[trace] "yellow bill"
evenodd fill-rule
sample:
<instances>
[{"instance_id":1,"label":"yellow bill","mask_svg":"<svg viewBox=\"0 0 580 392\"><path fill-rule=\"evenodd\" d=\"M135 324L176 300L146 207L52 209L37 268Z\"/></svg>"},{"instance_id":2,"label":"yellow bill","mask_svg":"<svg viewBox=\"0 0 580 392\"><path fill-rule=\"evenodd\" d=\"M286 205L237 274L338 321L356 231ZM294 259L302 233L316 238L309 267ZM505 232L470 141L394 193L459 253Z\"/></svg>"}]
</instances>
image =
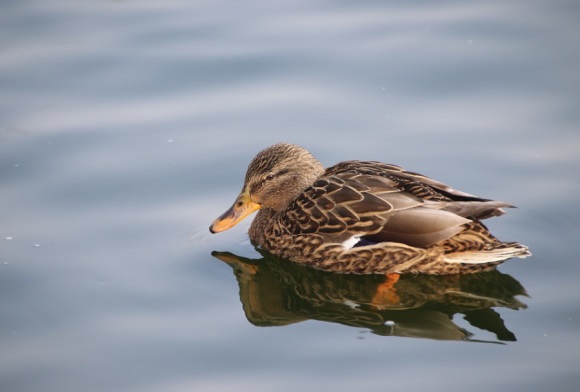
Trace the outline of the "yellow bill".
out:
<instances>
[{"instance_id":1,"label":"yellow bill","mask_svg":"<svg viewBox=\"0 0 580 392\"><path fill-rule=\"evenodd\" d=\"M224 231L234 226L247 216L261 207L259 203L252 202L247 192L242 192L231 207L213 222L210 228L210 232L215 233Z\"/></svg>"}]
</instances>

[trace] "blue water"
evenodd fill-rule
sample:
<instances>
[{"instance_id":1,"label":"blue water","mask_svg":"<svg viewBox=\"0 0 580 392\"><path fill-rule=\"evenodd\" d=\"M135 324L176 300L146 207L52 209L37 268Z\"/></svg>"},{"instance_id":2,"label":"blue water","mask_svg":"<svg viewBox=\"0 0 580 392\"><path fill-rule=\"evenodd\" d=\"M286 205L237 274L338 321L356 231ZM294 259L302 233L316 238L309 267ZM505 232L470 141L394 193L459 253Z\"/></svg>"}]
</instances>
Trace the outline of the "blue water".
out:
<instances>
[{"instance_id":1,"label":"blue water","mask_svg":"<svg viewBox=\"0 0 580 392\"><path fill-rule=\"evenodd\" d=\"M580 380L580 293L576 243L579 237L580 99L579 5L572 1L475 1L411 2L341 1L245 2L17 0L0 4L0 390L5 391L203 391L386 390L574 390ZM368 304L377 280L329 276L266 259L251 246L246 233L250 220L216 236L208 233L208 225L231 204L240 190L247 165L257 151L280 140L304 145L327 166L346 159L382 160L431 176L467 192L516 204L518 208L487 223L497 237L529 245L533 257L506 261L497 274L479 281L403 278L396 287L406 309L374 308Z\"/></svg>"}]
</instances>

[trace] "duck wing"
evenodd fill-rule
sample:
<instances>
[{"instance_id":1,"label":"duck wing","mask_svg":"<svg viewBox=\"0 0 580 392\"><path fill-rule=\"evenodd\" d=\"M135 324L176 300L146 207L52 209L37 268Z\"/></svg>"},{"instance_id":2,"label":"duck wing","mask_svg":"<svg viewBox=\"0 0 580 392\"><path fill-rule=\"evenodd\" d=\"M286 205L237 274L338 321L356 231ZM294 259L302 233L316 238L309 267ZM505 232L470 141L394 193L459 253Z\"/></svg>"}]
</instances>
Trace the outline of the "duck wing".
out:
<instances>
[{"instance_id":1,"label":"duck wing","mask_svg":"<svg viewBox=\"0 0 580 392\"><path fill-rule=\"evenodd\" d=\"M398 166L375 161L345 161L327 169L324 176L356 174L363 174L387 178L393 186L401 191L415 196L425 201L431 201L448 202L444 209L463 217L480 220L495 216L499 216L505 213L504 207L514 207L507 203L483 198L457 190L446 184L421 174L405 170Z\"/></svg>"},{"instance_id":2,"label":"duck wing","mask_svg":"<svg viewBox=\"0 0 580 392\"><path fill-rule=\"evenodd\" d=\"M304 191L288 208L282 215L281 222L291 234L319 234L328 243L341 243L346 247L352 247L361 237L374 242L398 242L413 246L426 247L449 238L463 230L464 225L471 221L445 209L448 205L448 201L432 199L425 200L401 186L401 181L397 181L389 177L350 170L346 170L322 177Z\"/></svg>"}]
</instances>

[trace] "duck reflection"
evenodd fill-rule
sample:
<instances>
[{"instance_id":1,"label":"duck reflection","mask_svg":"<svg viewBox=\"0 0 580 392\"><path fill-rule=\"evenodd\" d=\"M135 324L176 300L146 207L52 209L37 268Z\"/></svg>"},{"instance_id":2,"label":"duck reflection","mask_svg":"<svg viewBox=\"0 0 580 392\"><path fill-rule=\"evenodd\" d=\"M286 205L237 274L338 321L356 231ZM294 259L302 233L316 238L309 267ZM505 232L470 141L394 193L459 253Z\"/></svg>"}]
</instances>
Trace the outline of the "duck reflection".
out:
<instances>
[{"instance_id":1,"label":"duck reflection","mask_svg":"<svg viewBox=\"0 0 580 392\"><path fill-rule=\"evenodd\" d=\"M435 276L431 275L348 275L331 273L301 266L262 252L263 259L244 258L228 252L212 252L213 256L232 267L240 288L240 297L247 319L256 326L282 326L310 319L338 323L354 327L368 329L377 335L436 339L441 340L462 340L475 341L472 333L456 325L452 319L455 314L462 314L464 319L473 327L494 333L498 341L516 341L516 336L505 325L501 317L493 308L525 309L526 305L514 297L527 294L522 285L513 277L495 270L475 274Z\"/></svg>"}]
</instances>

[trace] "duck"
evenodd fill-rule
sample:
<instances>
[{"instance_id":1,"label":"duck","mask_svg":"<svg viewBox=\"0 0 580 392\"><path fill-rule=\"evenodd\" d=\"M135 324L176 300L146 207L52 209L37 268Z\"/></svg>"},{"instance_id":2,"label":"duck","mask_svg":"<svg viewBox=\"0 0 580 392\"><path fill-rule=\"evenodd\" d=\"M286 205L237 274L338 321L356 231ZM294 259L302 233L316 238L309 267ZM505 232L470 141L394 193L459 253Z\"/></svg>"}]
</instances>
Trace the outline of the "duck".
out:
<instances>
[{"instance_id":1,"label":"duck","mask_svg":"<svg viewBox=\"0 0 580 392\"><path fill-rule=\"evenodd\" d=\"M455 189L441 182L397 166L376 161L348 160L327 168L303 147L288 143L279 143L261 150L249 164L241 191L232 205L210 225L210 233L218 233L230 229L252 213L258 211L249 228L248 234L253 245L283 259L325 271L350 274L426 274L441 275L474 273L492 270L507 259L528 257L530 253L527 247L516 242L504 242L493 236L481 220L502 215L513 206L504 202L481 198Z\"/></svg>"}]
</instances>

